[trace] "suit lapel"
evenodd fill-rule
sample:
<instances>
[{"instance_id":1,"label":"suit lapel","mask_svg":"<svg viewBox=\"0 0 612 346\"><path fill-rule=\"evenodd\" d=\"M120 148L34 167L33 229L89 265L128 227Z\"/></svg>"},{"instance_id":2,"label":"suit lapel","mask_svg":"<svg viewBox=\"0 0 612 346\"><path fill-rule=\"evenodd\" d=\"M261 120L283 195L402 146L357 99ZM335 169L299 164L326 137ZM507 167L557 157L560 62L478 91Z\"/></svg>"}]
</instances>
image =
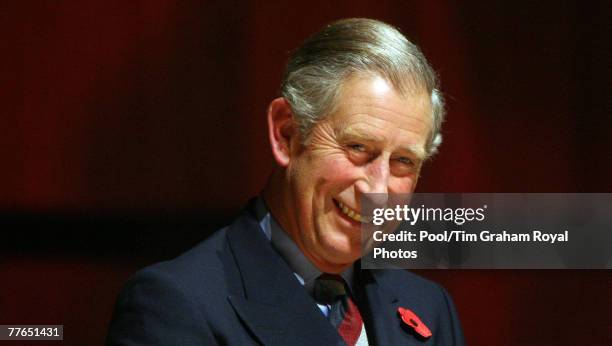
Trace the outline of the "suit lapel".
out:
<instances>
[{"instance_id":1,"label":"suit lapel","mask_svg":"<svg viewBox=\"0 0 612 346\"><path fill-rule=\"evenodd\" d=\"M359 270L357 265L355 272L358 274L360 293L360 302L359 307L365 317L366 329L370 338L377 345L395 345L400 344L397 337L398 321L396 314L397 297L384 289L378 281L374 271L366 270Z\"/></svg>"},{"instance_id":2,"label":"suit lapel","mask_svg":"<svg viewBox=\"0 0 612 346\"><path fill-rule=\"evenodd\" d=\"M228 299L239 316L261 343L268 344L310 345L314 344L337 345L341 338L321 312L314 301L297 280L289 267L274 250L264 235L253 215L247 210L227 231L228 242L239 271L242 282L243 291L232 292Z\"/></svg>"}]
</instances>

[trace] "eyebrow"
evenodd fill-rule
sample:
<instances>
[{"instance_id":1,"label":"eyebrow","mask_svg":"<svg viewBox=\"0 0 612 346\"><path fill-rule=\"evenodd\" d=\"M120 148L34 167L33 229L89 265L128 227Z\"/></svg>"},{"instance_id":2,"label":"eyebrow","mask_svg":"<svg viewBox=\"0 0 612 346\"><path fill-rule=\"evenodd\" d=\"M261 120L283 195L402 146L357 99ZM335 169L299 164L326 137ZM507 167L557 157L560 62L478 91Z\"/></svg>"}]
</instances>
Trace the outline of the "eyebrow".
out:
<instances>
[{"instance_id":1,"label":"eyebrow","mask_svg":"<svg viewBox=\"0 0 612 346\"><path fill-rule=\"evenodd\" d=\"M382 138L365 132L358 128L354 127L343 127L339 132L338 138L342 140L349 139L356 139L363 140L369 142L382 142L385 140Z\"/></svg>"},{"instance_id":2,"label":"eyebrow","mask_svg":"<svg viewBox=\"0 0 612 346\"><path fill-rule=\"evenodd\" d=\"M338 138L340 141L353 140L363 141L367 143L379 143L384 142L384 138L367 133L356 127L346 127L339 130ZM421 146L415 145L409 145L407 146L401 146L400 149L409 152L413 155L419 160L424 160L427 156L425 150Z\"/></svg>"}]
</instances>

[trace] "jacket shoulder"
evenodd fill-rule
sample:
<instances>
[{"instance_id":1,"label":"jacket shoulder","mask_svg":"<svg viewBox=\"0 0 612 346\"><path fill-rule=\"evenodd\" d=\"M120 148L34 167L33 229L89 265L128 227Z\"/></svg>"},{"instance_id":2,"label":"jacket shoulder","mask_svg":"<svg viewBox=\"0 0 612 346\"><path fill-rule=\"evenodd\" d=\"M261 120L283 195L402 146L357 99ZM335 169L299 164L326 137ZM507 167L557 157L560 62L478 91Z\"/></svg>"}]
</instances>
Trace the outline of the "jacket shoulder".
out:
<instances>
[{"instance_id":1,"label":"jacket shoulder","mask_svg":"<svg viewBox=\"0 0 612 346\"><path fill-rule=\"evenodd\" d=\"M231 280L228 276L232 275L231 255L227 247L226 234L227 228L216 232L208 238L175 259L155 264L140 270L131 276L118 296L106 341L108 345L157 344L192 344L214 344L213 330L219 329L217 325L225 316L222 312L229 308L227 298Z\"/></svg>"}]
</instances>

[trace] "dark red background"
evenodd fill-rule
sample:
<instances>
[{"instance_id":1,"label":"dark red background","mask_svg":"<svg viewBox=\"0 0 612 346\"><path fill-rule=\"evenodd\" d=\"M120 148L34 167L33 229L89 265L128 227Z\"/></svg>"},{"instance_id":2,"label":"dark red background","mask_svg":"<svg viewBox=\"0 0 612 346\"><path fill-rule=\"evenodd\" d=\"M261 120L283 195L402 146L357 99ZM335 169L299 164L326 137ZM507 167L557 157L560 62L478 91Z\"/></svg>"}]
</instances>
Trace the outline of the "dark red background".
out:
<instances>
[{"instance_id":1,"label":"dark red background","mask_svg":"<svg viewBox=\"0 0 612 346\"><path fill-rule=\"evenodd\" d=\"M422 192L612 192L610 80L610 6L604 1L545 2L365 1L310 1L297 4L256 0L212 2L188 1L71 2L67 1L5 2L0 5L0 85L2 97L0 131L0 225L2 229L0 272L0 324L65 324L66 345L102 344L115 296L128 275L139 267L180 254L222 224L261 188L272 166L266 137L264 115L268 102L275 97L288 52L314 31L334 19L359 16L382 19L400 28L420 46L440 74L449 109L441 152L425 169L418 190ZM610 271L547 270L461 271L418 271L446 286L454 298L470 345L606 345L611 343L612 275Z\"/></svg>"}]
</instances>

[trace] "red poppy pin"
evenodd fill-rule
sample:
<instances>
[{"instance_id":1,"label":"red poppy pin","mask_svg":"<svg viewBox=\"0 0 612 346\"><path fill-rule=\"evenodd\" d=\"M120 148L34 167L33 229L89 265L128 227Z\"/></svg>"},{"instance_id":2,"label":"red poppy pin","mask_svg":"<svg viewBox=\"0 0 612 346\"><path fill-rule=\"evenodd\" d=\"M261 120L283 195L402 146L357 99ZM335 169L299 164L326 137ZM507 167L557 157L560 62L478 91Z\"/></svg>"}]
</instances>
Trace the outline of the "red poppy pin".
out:
<instances>
[{"instance_id":1,"label":"red poppy pin","mask_svg":"<svg viewBox=\"0 0 612 346\"><path fill-rule=\"evenodd\" d=\"M402 321L413 328L415 332L425 338L429 338L432 334L430 330L420 319L415 313L408 309L403 308L399 306L398 311L401 317Z\"/></svg>"}]
</instances>

